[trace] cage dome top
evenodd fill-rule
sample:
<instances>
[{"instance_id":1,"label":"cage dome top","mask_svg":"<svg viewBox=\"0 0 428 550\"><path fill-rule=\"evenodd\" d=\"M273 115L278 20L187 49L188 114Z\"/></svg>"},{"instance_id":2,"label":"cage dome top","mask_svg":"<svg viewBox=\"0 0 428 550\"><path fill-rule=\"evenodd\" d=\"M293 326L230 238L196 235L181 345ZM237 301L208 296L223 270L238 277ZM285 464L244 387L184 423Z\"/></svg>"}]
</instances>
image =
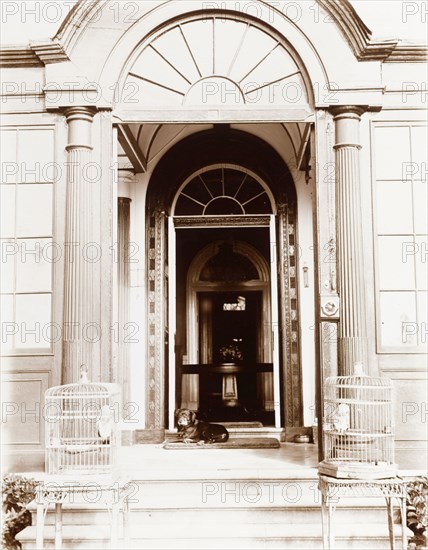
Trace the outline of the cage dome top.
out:
<instances>
[{"instance_id":1,"label":"cage dome top","mask_svg":"<svg viewBox=\"0 0 428 550\"><path fill-rule=\"evenodd\" d=\"M332 376L325 379L325 386L353 386L379 388L391 388L391 382L389 378L378 377L374 376L368 376L364 371L364 366L362 362L354 363L354 372L352 375L340 376Z\"/></svg>"},{"instance_id":2,"label":"cage dome top","mask_svg":"<svg viewBox=\"0 0 428 550\"><path fill-rule=\"evenodd\" d=\"M88 369L82 364L80 378L79 382L56 386L49 388L48 389L45 394L47 398L56 396L69 397L90 397L88 396L99 397L108 396L119 391L119 388L117 384L97 382L90 382L88 378Z\"/></svg>"}]
</instances>

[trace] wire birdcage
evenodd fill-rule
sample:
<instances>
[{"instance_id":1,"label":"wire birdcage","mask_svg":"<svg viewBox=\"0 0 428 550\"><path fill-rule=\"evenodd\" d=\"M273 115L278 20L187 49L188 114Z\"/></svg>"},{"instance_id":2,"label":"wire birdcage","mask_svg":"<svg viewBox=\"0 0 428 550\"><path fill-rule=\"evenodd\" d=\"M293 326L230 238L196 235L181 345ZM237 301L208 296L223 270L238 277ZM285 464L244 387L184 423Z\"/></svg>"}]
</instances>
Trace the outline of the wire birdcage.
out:
<instances>
[{"instance_id":1,"label":"wire birdcage","mask_svg":"<svg viewBox=\"0 0 428 550\"><path fill-rule=\"evenodd\" d=\"M364 374L362 363L356 363L354 375L327 378L324 387L324 414L323 425L324 459L319 466L320 473L339 478L379 479L396 476L397 467L394 461L394 442L392 424L392 386L389 379L377 377L370 377Z\"/></svg>"},{"instance_id":2,"label":"wire birdcage","mask_svg":"<svg viewBox=\"0 0 428 550\"><path fill-rule=\"evenodd\" d=\"M86 373L82 372L80 383L70 384L49 388L45 393L46 456L45 469L48 474L104 474L111 473L115 464L118 442L118 430L120 403L120 387L116 384L90 383L87 378Z\"/></svg>"}]
</instances>

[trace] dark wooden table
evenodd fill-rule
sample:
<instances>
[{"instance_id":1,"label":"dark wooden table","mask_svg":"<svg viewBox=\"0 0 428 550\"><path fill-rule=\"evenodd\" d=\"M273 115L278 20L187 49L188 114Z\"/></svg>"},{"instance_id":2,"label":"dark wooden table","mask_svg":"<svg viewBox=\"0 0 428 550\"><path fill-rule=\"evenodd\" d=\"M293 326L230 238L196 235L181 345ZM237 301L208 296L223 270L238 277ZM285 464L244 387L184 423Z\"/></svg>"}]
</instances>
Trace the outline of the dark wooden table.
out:
<instances>
[{"instance_id":1,"label":"dark wooden table","mask_svg":"<svg viewBox=\"0 0 428 550\"><path fill-rule=\"evenodd\" d=\"M181 379L183 374L199 374L199 412L207 412L223 407L257 407L257 382L256 378L258 373L269 372L273 372L273 363L251 363L242 362L238 363L191 364L179 366L180 394L181 396ZM222 391L223 377L230 374L236 376L236 382L238 390L238 400L228 400L222 398Z\"/></svg>"}]
</instances>

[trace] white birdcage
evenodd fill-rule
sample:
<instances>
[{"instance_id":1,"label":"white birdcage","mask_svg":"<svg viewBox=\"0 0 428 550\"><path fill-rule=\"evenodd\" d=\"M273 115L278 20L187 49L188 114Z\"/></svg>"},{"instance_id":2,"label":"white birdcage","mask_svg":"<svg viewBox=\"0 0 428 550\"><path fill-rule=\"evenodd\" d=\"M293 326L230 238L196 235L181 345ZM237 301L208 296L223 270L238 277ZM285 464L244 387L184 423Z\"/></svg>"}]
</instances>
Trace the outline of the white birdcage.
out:
<instances>
[{"instance_id":1,"label":"white birdcage","mask_svg":"<svg viewBox=\"0 0 428 550\"><path fill-rule=\"evenodd\" d=\"M364 374L362 363L356 363L354 376L327 377L324 387L324 412L323 427L324 459L319 466L320 473L339 478L381 479L395 476L398 468L394 462L394 443L392 425L392 387L389 379L377 377L370 377Z\"/></svg>"},{"instance_id":2,"label":"white birdcage","mask_svg":"<svg viewBox=\"0 0 428 550\"><path fill-rule=\"evenodd\" d=\"M45 392L46 457L45 469L48 474L104 474L111 473L115 464L118 442L118 431L120 404L120 387L116 384L90 383L87 378L86 373L82 372L80 383L69 384L50 388Z\"/></svg>"}]
</instances>

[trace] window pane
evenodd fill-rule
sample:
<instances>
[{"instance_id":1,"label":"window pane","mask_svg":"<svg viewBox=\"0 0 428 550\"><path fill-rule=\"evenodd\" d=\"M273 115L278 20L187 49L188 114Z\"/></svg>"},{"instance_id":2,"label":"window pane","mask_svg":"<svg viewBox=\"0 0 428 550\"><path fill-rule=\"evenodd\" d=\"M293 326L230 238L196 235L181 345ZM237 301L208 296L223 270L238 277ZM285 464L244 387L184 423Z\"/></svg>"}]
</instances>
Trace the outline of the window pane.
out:
<instances>
[{"instance_id":1,"label":"window pane","mask_svg":"<svg viewBox=\"0 0 428 550\"><path fill-rule=\"evenodd\" d=\"M13 295L4 295L0 297L0 315L2 339L1 346L2 344L2 353L8 353L13 349L14 345L14 334L16 331L16 325L14 321L13 304Z\"/></svg>"},{"instance_id":2,"label":"window pane","mask_svg":"<svg viewBox=\"0 0 428 550\"><path fill-rule=\"evenodd\" d=\"M415 292L380 292L380 327L381 345L384 347L389 347L400 348L413 347L417 345L417 323L415 297Z\"/></svg>"},{"instance_id":3,"label":"window pane","mask_svg":"<svg viewBox=\"0 0 428 550\"><path fill-rule=\"evenodd\" d=\"M388 236L384 237L378 237L379 281L380 289L385 290L415 289L414 257L416 250L416 245L413 237L403 237Z\"/></svg>"},{"instance_id":4,"label":"window pane","mask_svg":"<svg viewBox=\"0 0 428 550\"><path fill-rule=\"evenodd\" d=\"M427 139L427 126L419 126L417 127L412 127L411 131L412 143L412 162L416 164L412 168L414 172L414 179L421 180L426 180L427 176L426 174L427 166L427 146L428 148Z\"/></svg>"},{"instance_id":5,"label":"window pane","mask_svg":"<svg viewBox=\"0 0 428 550\"><path fill-rule=\"evenodd\" d=\"M32 185L18 185L17 190L17 237L31 237L52 236L52 185L46 184L34 184Z\"/></svg>"},{"instance_id":6,"label":"window pane","mask_svg":"<svg viewBox=\"0 0 428 550\"><path fill-rule=\"evenodd\" d=\"M410 133L408 127L397 127L390 126L386 127L377 127L375 131L375 160L376 178L386 180L391 179L402 180L405 167L405 163L410 163L411 159L410 152Z\"/></svg>"},{"instance_id":7,"label":"window pane","mask_svg":"<svg viewBox=\"0 0 428 550\"><path fill-rule=\"evenodd\" d=\"M15 183L17 180L17 175L18 167L16 155L16 130L4 130L0 132L0 156L2 164L2 183L9 184Z\"/></svg>"},{"instance_id":8,"label":"window pane","mask_svg":"<svg viewBox=\"0 0 428 550\"><path fill-rule=\"evenodd\" d=\"M28 294L24 295L15 295L16 313L16 321L19 328L19 332L15 337L15 345L16 349L29 349L33 348L42 349L50 349L51 346L50 342L51 304L51 298L50 294Z\"/></svg>"},{"instance_id":9,"label":"window pane","mask_svg":"<svg viewBox=\"0 0 428 550\"><path fill-rule=\"evenodd\" d=\"M428 347L428 303L428 292L418 292L417 295L418 319L418 334L419 344L425 347Z\"/></svg>"},{"instance_id":10,"label":"window pane","mask_svg":"<svg viewBox=\"0 0 428 550\"><path fill-rule=\"evenodd\" d=\"M54 159L53 136L53 131L49 130L31 129L26 130L20 130L18 135L19 155L20 181L29 183L32 182L43 182L48 181L52 176L52 164Z\"/></svg>"},{"instance_id":11,"label":"window pane","mask_svg":"<svg viewBox=\"0 0 428 550\"><path fill-rule=\"evenodd\" d=\"M44 253L48 248L51 240L26 239L18 241L19 251L17 258L16 268L17 272L16 292L47 292L51 291L52 283L52 264L49 260L49 253Z\"/></svg>"},{"instance_id":12,"label":"window pane","mask_svg":"<svg viewBox=\"0 0 428 550\"><path fill-rule=\"evenodd\" d=\"M415 237L415 261L416 267L417 287L419 290L423 289L427 289L427 283L428 273L427 269L428 265L428 247L427 236L423 237Z\"/></svg>"},{"instance_id":13,"label":"window pane","mask_svg":"<svg viewBox=\"0 0 428 550\"><path fill-rule=\"evenodd\" d=\"M1 185L1 194L0 198L1 206L0 214L1 230L1 237L6 238L15 236L15 185Z\"/></svg>"},{"instance_id":14,"label":"window pane","mask_svg":"<svg viewBox=\"0 0 428 550\"><path fill-rule=\"evenodd\" d=\"M414 197L414 213L415 221L414 219L415 231L416 233L426 235L428 232L428 218L427 213L428 197L427 188L428 190L427 181L416 181L413 183Z\"/></svg>"},{"instance_id":15,"label":"window pane","mask_svg":"<svg viewBox=\"0 0 428 550\"><path fill-rule=\"evenodd\" d=\"M18 250L18 247L15 241L9 240L1 240L1 279L0 284L2 293L14 293L14 285L15 261Z\"/></svg>"},{"instance_id":16,"label":"window pane","mask_svg":"<svg viewBox=\"0 0 428 550\"><path fill-rule=\"evenodd\" d=\"M412 213L412 184L409 180L408 182L377 182L376 206L377 214L377 232L380 234L413 234Z\"/></svg>"}]
</instances>

